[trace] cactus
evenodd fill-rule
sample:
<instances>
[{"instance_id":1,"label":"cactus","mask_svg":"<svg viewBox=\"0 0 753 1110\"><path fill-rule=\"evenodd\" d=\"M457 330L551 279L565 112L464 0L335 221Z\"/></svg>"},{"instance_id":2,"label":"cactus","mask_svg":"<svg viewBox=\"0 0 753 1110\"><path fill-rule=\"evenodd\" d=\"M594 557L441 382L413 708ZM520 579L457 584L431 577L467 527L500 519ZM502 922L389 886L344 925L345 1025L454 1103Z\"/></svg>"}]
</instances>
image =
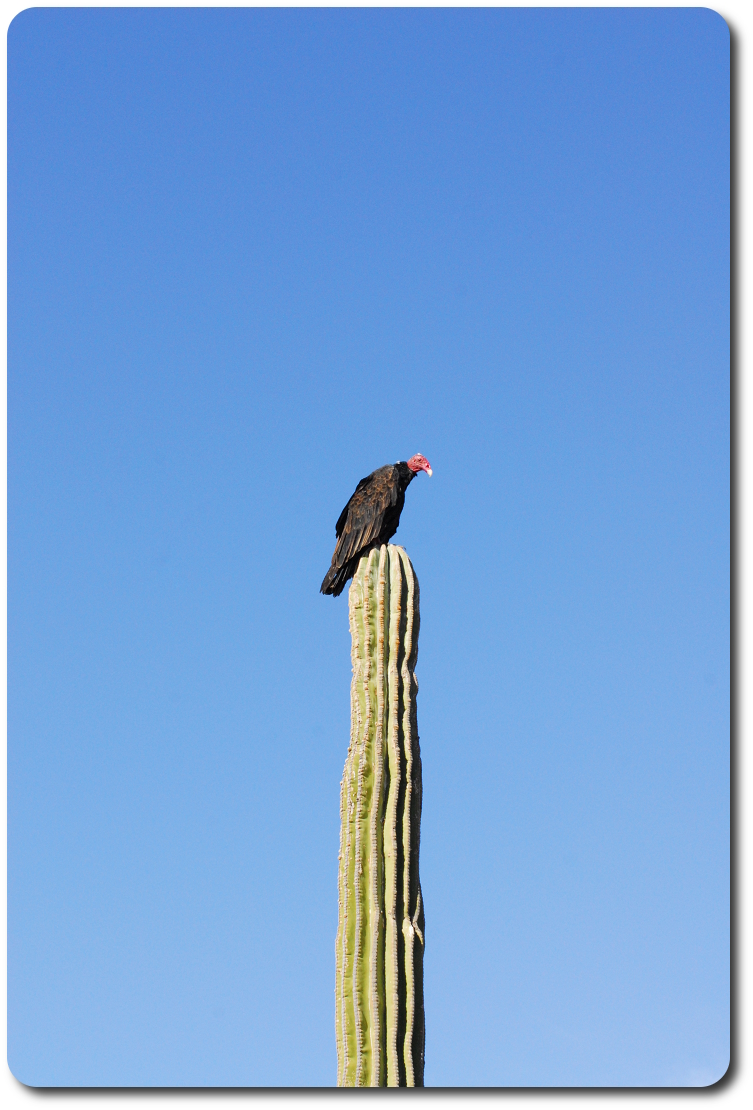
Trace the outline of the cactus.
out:
<instances>
[{"instance_id":1,"label":"cactus","mask_svg":"<svg viewBox=\"0 0 753 1110\"><path fill-rule=\"evenodd\" d=\"M339 865L339 918L336 945L336 1030L339 1086L423 1086L425 1033L423 997L424 918L419 875L419 852L422 784L416 708L417 682L414 675L418 646L419 616L419 588L408 556L400 546L383 545L362 556L349 591L349 612L352 641L351 738L341 786L341 831Z\"/></svg>"}]
</instances>

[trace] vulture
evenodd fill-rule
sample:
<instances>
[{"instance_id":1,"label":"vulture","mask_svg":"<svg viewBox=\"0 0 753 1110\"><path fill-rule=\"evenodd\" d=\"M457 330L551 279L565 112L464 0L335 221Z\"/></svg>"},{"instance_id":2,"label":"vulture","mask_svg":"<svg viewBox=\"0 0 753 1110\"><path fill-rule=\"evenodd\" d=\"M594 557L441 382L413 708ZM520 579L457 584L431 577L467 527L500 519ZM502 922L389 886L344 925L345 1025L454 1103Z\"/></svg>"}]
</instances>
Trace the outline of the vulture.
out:
<instances>
[{"instance_id":1,"label":"vulture","mask_svg":"<svg viewBox=\"0 0 753 1110\"><path fill-rule=\"evenodd\" d=\"M418 472L424 470L430 477L433 472L428 461L422 454L415 454L407 462L399 461L379 468L360 481L337 521L335 528L337 541L330 567L321 585L320 593L338 596L347 582L354 574L361 556L371 548L388 542L397 530L405 499L405 491Z\"/></svg>"}]
</instances>

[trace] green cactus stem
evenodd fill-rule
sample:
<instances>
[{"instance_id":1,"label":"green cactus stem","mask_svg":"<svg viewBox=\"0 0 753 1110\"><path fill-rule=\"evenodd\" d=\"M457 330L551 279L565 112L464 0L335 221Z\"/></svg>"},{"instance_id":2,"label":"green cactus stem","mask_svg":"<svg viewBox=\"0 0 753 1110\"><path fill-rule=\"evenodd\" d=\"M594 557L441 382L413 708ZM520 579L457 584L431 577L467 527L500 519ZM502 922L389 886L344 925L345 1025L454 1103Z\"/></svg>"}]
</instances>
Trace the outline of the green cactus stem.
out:
<instances>
[{"instance_id":1,"label":"green cactus stem","mask_svg":"<svg viewBox=\"0 0 753 1110\"><path fill-rule=\"evenodd\" d=\"M339 865L339 919L336 946L336 1030L339 1086L423 1086L425 1033L423 994L424 917L419 876L419 856L422 783L416 706L417 682L414 673L418 650L419 588L410 560L401 546L383 545L362 556L349 591L349 612L352 641L351 738L341 786L341 831Z\"/></svg>"}]
</instances>

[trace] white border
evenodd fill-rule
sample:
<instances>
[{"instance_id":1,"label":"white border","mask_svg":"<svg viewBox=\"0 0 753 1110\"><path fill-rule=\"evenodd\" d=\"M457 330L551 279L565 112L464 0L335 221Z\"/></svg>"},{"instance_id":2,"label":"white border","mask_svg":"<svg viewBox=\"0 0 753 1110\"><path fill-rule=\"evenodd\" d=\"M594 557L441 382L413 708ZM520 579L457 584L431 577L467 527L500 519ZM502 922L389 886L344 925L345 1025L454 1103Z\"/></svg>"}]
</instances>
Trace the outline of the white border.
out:
<instances>
[{"instance_id":1,"label":"white border","mask_svg":"<svg viewBox=\"0 0 753 1110\"><path fill-rule=\"evenodd\" d=\"M753 675L745 632L751 628L751 599L741 580L738 591L739 637L737 665L739 704L737 751L738 794L737 799L737 998L737 1057L734 1075L715 1088L659 1092L634 1090L551 1092L544 1090L521 1091L500 1089L495 1095L467 1092L424 1091L420 1097L456 1105L474 1100L503 1099L507 1105L528 1108L548 1102L581 1100L594 1110L618 1099L621 1107L639 1102L646 1109L698 1098L723 1108L753 1107L752 1039L746 1021L746 1002L753 984L743 945L750 898L751 821L746 821L744 799L752 799L751 761L745 757L749 712L746 691L753 688ZM716 9L732 28L736 94L734 116L736 223L735 227L737 336L738 478L738 572L741 579L751 557L751 499L753 455L747 448L745 432L753 431L752 402L746 379L746 320L753 316L753 306L745 278L747 260L750 256L750 234L743 209L747 196L750 137L750 83L744 69L753 32L753 0L727 0ZM25 1087L12 1076L6 1064L0 1066L0 1096L5 1107L27 1107L40 1100L80 1102L93 1110L116 1100L118 1107L170 1105L199 1100L203 1106L225 1104L238 1098L253 1099L255 1106L284 1104L306 1098L329 1102L349 1095L328 1090L313 1095L286 1091L228 1091L211 1087L203 1091L148 1089L44 1091ZM106 4L74 2L68 5L24 5L2 1L6 30L14 16L29 6L128 7L250 7L227 0L221 4L175 4L168 1ZM3 342L0 399L0 523L5 521L6 430L5 346ZM504 6L527 7L645 7L651 5L630 3L568 4L523 3L507 5L413 3L408 5L383 1L352 6L387 7ZM6 49L2 50L0 85L2 101L1 185L3 208L6 202ZM6 855L3 850L0 865L1 932L5 951ZM0 794L3 809L2 836L5 840L6 758L0 763ZM307 7L347 6L324 2L314 3L301 0L297 3L262 6ZM3 749L6 695L3 666L0 690ZM5 331L5 266L2 267L0 317ZM6 569L5 527L0 542L0 574ZM0 1042L6 1043L6 1007L0 1011ZM0 589L0 621L5 627L5 593ZM5 996L5 959L0 960L0 985ZM666 2L663 7L707 6ZM5 656L5 636L0 639L0 652ZM3 220L1 235L5 240L6 224Z\"/></svg>"}]
</instances>

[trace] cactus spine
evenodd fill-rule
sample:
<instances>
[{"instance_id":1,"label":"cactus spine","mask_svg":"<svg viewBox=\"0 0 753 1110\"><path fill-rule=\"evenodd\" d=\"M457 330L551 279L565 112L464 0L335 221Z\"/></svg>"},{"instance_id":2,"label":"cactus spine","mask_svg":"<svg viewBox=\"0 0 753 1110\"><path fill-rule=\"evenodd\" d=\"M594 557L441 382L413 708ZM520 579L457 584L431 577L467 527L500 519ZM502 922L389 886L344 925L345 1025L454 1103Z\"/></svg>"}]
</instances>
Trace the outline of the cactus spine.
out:
<instances>
[{"instance_id":1,"label":"cactus spine","mask_svg":"<svg viewBox=\"0 0 753 1110\"><path fill-rule=\"evenodd\" d=\"M341 831L339 865L339 919L336 946L336 1029L339 1086L423 1086L425 1034L423 996L424 917L419 876L419 855L422 784L416 708L417 683L414 674L418 648L419 588L408 555L399 546L383 545L362 556L349 591L349 615L352 640L351 737L341 788Z\"/></svg>"}]
</instances>

